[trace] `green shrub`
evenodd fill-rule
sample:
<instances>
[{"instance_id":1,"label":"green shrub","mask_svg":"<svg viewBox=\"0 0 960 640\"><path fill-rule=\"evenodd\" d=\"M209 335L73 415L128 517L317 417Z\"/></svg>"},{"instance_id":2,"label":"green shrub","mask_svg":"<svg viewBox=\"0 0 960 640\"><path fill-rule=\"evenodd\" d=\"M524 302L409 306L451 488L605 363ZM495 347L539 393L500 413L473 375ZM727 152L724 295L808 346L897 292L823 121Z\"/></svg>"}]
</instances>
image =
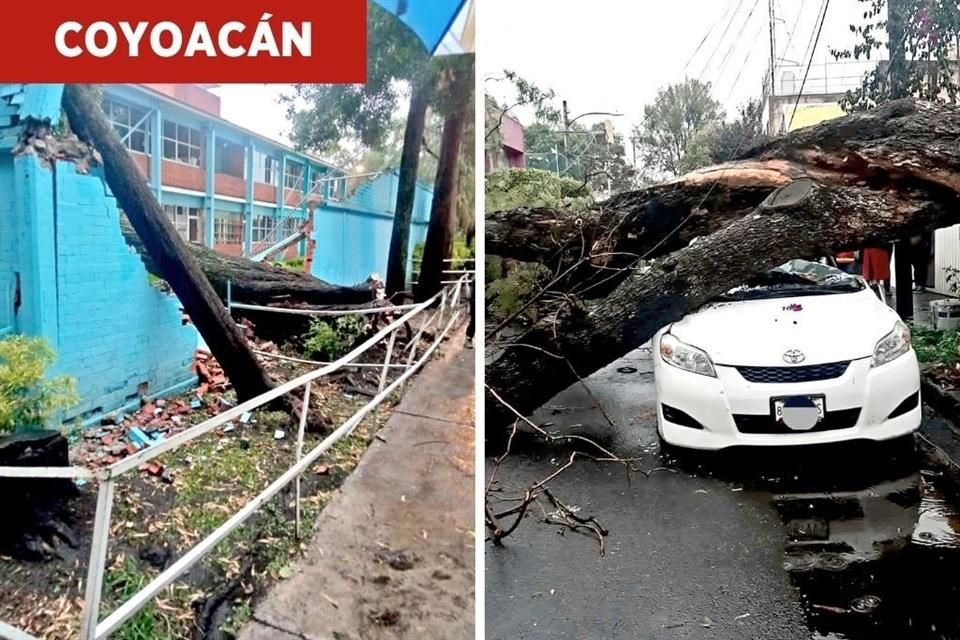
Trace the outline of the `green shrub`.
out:
<instances>
[{"instance_id":1,"label":"green shrub","mask_svg":"<svg viewBox=\"0 0 960 640\"><path fill-rule=\"evenodd\" d=\"M518 169L514 168L492 172L485 177L485 210L490 211L506 210L521 207L546 207L565 208L575 211L583 210L592 204L589 188L580 181L567 177L558 177L552 173L537 169Z\"/></svg>"},{"instance_id":2,"label":"green shrub","mask_svg":"<svg viewBox=\"0 0 960 640\"><path fill-rule=\"evenodd\" d=\"M488 279L486 289L486 307L490 320L494 323L498 324L518 311L549 279L551 274L550 270L540 264L528 263L518 263L505 277ZM537 319L532 315L533 305L518 317L521 322L532 322Z\"/></svg>"},{"instance_id":3,"label":"green shrub","mask_svg":"<svg viewBox=\"0 0 960 640\"><path fill-rule=\"evenodd\" d=\"M18 429L44 428L58 410L72 406L78 399L74 391L75 384L72 378L63 375L45 380L45 369L55 361L55 354L43 338L16 335L0 339L0 434Z\"/></svg>"},{"instance_id":4,"label":"green shrub","mask_svg":"<svg viewBox=\"0 0 960 640\"><path fill-rule=\"evenodd\" d=\"M943 331L927 328L912 326L911 330L913 346L920 362L943 364L952 366L960 362L960 332L954 331Z\"/></svg>"},{"instance_id":5,"label":"green shrub","mask_svg":"<svg viewBox=\"0 0 960 640\"><path fill-rule=\"evenodd\" d=\"M342 316L332 320L322 320L318 318L312 320L304 341L304 352L306 357L332 360L338 358L348 352L362 333L364 324L361 316Z\"/></svg>"}]
</instances>

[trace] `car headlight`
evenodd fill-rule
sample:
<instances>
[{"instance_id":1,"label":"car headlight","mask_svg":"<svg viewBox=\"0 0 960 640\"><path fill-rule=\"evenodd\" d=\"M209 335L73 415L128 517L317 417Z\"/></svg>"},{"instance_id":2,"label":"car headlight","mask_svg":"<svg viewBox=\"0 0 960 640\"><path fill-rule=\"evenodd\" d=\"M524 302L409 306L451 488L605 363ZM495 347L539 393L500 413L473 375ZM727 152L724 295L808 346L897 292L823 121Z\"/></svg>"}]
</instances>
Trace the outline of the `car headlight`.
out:
<instances>
[{"instance_id":1,"label":"car headlight","mask_svg":"<svg viewBox=\"0 0 960 640\"><path fill-rule=\"evenodd\" d=\"M901 321L897 321L892 331L885 336L877 343L871 362L871 367L877 367L889 362L908 352L911 347L911 336L909 328L906 324Z\"/></svg>"},{"instance_id":2,"label":"car headlight","mask_svg":"<svg viewBox=\"0 0 960 640\"><path fill-rule=\"evenodd\" d=\"M714 366L710 358L704 351L683 342L671 334L667 333L662 336L660 342L660 354L665 362L684 370L711 377L716 377Z\"/></svg>"}]
</instances>

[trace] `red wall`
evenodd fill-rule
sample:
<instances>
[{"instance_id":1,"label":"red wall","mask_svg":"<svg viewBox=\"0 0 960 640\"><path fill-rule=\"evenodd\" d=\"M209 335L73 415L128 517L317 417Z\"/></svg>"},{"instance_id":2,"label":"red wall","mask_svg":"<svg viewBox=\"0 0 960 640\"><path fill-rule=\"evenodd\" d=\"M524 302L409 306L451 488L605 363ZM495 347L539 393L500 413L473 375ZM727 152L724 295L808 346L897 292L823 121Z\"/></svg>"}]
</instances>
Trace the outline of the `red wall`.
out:
<instances>
[{"instance_id":1,"label":"red wall","mask_svg":"<svg viewBox=\"0 0 960 640\"><path fill-rule=\"evenodd\" d=\"M226 174L217 173L214 177L214 190L216 194L245 198L245 181L241 178Z\"/></svg>"},{"instance_id":2,"label":"red wall","mask_svg":"<svg viewBox=\"0 0 960 640\"><path fill-rule=\"evenodd\" d=\"M277 196L276 187L262 183L254 182L254 199L265 202L276 202Z\"/></svg>"},{"instance_id":3,"label":"red wall","mask_svg":"<svg viewBox=\"0 0 960 640\"><path fill-rule=\"evenodd\" d=\"M162 171L162 185L171 186L200 191L205 191L204 177L204 173L202 168L184 164L179 162L163 160Z\"/></svg>"},{"instance_id":4,"label":"red wall","mask_svg":"<svg viewBox=\"0 0 960 640\"><path fill-rule=\"evenodd\" d=\"M149 171L150 157L142 153L130 152L129 155L145 177L149 178Z\"/></svg>"},{"instance_id":5,"label":"red wall","mask_svg":"<svg viewBox=\"0 0 960 640\"><path fill-rule=\"evenodd\" d=\"M242 244L219 244L219 243L214 246L215 251L231 256L240 257L243 249Z\"/></svg>"},{"instance_id":6,"label":"red wall","mask_svg":"<svg viewBox=\"0 0 960 640\"><path fill-rule=\"evenodd\" d=\"M286 204L288 205L295 206L299 205L303 197L302 191L285 188L285 193L284 195Z\"/></svg>"}]
</instances>

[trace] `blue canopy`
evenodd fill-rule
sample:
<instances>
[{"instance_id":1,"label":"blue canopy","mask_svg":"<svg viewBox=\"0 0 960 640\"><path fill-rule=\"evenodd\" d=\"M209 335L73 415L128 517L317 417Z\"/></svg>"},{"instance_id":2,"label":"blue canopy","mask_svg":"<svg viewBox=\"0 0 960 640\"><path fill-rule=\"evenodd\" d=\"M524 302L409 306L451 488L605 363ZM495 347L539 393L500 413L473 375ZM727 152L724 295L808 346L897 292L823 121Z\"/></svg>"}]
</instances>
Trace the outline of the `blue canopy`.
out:
<instances>
[{"instance_id":1,"label":"blue canopy","mask_svg":"<svg viewBox=\"0 0 960 640\"><path fill-rule=\"evenodd\" d=\"M414 32L423 43L428 52L433 55L456 20L467 0L373 0L387 11L395 15Z\"/></svg>"}]
</instances>

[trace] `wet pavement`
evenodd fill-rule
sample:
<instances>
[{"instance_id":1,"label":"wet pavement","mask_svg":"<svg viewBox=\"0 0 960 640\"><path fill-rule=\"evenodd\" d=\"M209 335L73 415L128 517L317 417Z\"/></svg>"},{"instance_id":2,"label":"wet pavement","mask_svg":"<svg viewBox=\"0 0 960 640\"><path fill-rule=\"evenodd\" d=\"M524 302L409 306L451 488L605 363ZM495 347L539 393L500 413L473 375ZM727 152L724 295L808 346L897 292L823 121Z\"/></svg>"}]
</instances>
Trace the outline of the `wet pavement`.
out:
<instances>
[{"instance_id":1,"label":"wet pavement","mask_svg":"<svg viewBox=\"0 0 960 640\"><path fill-rule=\"evenodd\" d=\"M486 626L488 638L596 638L913 639L960 639L960 518L944 495L943 479L907 441L881 445L862 443L780 450L744 450L670 458L660 453L657 442L650 352L641 348L588 378L590 389L617 427L611 427L582 386L574 385L536 413L535 420L551 422L553 431L589 435L652 474L627 477L622 466L582 461L549 483L554 494L584 517L594 515L609 532L603 557L595 538L541 523L545 512L537 507L499 549L486 545ZM528 450L503 462L493 502L498 512L514 504L505 501L565 463L566 449ZM938 418L927 413L925 426L938 426Z\"/></svg>"}]
</instances>

